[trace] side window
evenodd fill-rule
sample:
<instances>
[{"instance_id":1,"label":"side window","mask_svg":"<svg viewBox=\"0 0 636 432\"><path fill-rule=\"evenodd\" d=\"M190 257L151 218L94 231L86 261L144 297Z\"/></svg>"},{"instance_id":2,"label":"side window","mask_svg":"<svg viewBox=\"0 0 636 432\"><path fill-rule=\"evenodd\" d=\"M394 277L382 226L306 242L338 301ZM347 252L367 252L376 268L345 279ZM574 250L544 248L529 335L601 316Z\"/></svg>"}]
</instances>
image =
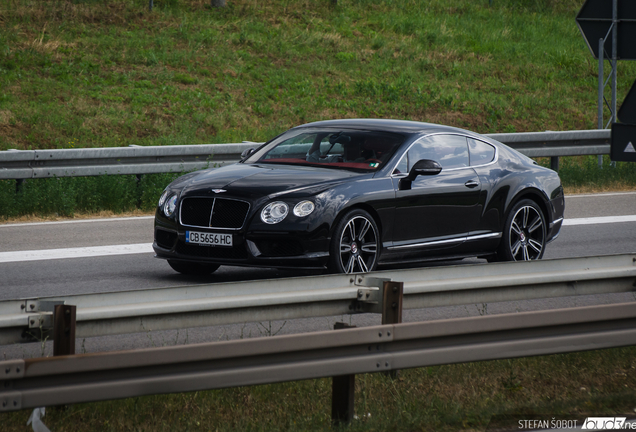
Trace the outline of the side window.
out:
<instances>
[{"instance_id":1,"label":"side window","mask_svg":"<svg viewBox=\"0 0 636 432\"><path fill-rule=\"evenodd\" d=\"M409 150L407 154L408 158L408 167L407 172L409 172L417 161L424 159L427 159L439 161L436 142L435 141L435 137L427 137L420 140L412 146Z\"/></svg>"},{"instance_id":2,"label":"side window","mask_svg":"<svg viewBox=\"0 0 636 432\"><path fill-rule=\"evenodd\" d=\"M469 166L469 161L467 141L464 136L454 135L433 135L422 139L409 150L409 170L416 161L423 159L428 159L436 161L445 169L459 168Z\"/></svg>"},{"instance_id":3,"label":"side window","mask_svg":"<svg viewBox=\"0 0 636 432\"><path fill-rule=\"evenodd\" d=\"M413 145L399 163L396 170L402 173L408 173L416 162L423 159L427 159L437 161L445 169L460 168L469 166L469 157L467 141L466 137L457 135L433 135L421 139Z\"/></svg>"},{"instance_id":4,"label":"side window","mask_svg":"<svg viewBox=\"0 0 636 432\"><path fill-rule=\"evenodd\" d=\"M488 163L494 160L495 154L495 148L489 144L484 142L468 138L468 142L470 155L470 165L473 166L483 165Z\"/></svg>"},{"instance_id":5,"label":"side window","mask_svg":"<svg viewBox=\"0 0 636 432\"><path fill-rule=\"evenodd\" d=\"M316 136L316 133L310 134L303 133L295 136L281 143L276 147L268 152L263 159L294 158L304 158L306 153L310 148Z\"/></svg>"},{"instance_id":6,"label":"side window","mask_svg":"<svg viewBox=\"0 0 636 432\"><path fill-rule=\"evenodd\" d=\"M394 174L407 174L408 172L408 153L402 157L402 158L396 167L393 173Z\"/></svg>"},{"instance_id":7,"label":"side window","mask_svg":"<svg viewBox=\"0 0 636 432\"><path fill-rule=\"evenodd\" d=\"M439 135L434 137L436 140L436 144L439 158L438 161L442 166L444 168L449 169L454 168L469 167L469 157L466 137L457 135Z\"/></svg>"},{"instance_id":8,"label":"side window","mask_svg":"<svg viewBox=\"0 0 636 432\"><path fill-rule=\"evenodd\" d=\"M320 143L320 151L322 155L326 155L328 151L330 155L331 154L337 154L342 155L344 152L344 146L340 143L330 144L329 137L333 134L329 134L322 139Z\"/></svg>"}]
</instances>

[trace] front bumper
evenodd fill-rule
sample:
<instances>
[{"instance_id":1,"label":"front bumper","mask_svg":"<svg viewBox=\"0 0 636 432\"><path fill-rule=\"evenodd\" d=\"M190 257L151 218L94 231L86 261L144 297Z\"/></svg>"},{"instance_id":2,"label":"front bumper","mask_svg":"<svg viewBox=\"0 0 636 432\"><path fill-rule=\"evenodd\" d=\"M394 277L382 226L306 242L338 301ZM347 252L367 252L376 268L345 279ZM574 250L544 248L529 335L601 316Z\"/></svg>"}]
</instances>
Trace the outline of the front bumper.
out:
<instances>
[{"instance_id":1,"label":"front bumper","mask_svg":"<svg viewBox=\"0 0 636 432\"><path fill-rule=\"evenodd\" d=\"M191 262L238 266L315 269L325 267L329 257L327 237L313 238L304 232L272 233L233 233L233 246L229 247L192 244L185 241L185 229L181 231L160 226L156 226L153 247L157 258Z\"/></svg>"},{"instance_id":2,"label":"front bumper","mask_svg":"<svg viewBox=\"0 0 636 432\"><path fill-rule=\"evenodd\" d=\"M550 202L552 213L552 222L549 224L547 236L547 243L554 241L558 237L560 233L561 228L563 224L564 216L565 204L564 195L561 193L559 196L551 200Z\"/></svg>"},{"instance_id":3,"label":"front bumper","mask_svg":"<svg viewBox=\"0 0 636 432\"><path fill-rule=\"evenodd\" d=\"M557 239L560 233L561 228L563 223L564 218L559 218L561 219L556 220L549 225L548 236L547 244Z\"/></svg>"}]
</instances>

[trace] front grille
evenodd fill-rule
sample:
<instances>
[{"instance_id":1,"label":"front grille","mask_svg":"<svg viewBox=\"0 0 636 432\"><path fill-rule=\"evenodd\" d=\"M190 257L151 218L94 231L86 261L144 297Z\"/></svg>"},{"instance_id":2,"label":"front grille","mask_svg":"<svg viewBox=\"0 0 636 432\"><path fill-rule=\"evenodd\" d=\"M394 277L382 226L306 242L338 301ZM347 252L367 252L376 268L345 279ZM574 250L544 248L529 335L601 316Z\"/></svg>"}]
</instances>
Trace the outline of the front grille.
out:
<instances>
[{"instance_id":1,"label":"front grille","mask_svg":"<svg viewBox=\"0 0 636 432\"><path fill-rule=\"evenodd\" d=\"M204 227L208 227L210 222L210 216L214 202L214 199L204 198L187 198L182 201L181 208L181 224L186 225Z\"/></svg>"},{"instance_id":2,"label":"front grille","mask_svg":"<svg viewBox=\"0 0 636 432\"><path fill-rule=\"evenodd\" d=\"M173 246L177 238L177 233L164 230L160 229L156 229L155 234L155 240L158 246L167 249L171 249Z\"/></svg>"},{"instance_id":3,"label":"front grille","mask_svg":"<svg viewBox=\"0 0 636 432\"><path fill-rule=\"evenodd\" d=\"M243 201L231 200L216 198L214 206L210 226L214 228L229 228L238 229L242 227L249 210L249 203Z\"/></svg>"},{"instance_id":4,"label":"front grille","mask_svg":"<svg viewBox=\"0 0 636 432\"><path fill-rule=\"evenodd\" d=\"M195 245L187 244L182 241L178 241L175 251L179 254L189 256L203 258L235 259L247 259L247 252L243 246L233 247L216 247Z\"/></svg>"},{"instance_id":5,"label":"front grille","mask_svg":"<svg viewBox=\"0 0 636 432\"><path fill-rule=\"evenodd\" d=\"M208 228L231 229L239 229L243 226L249 210L250 204L244 201L221 198L186 198L181 202L180 218L182 225Z\"/></svg>"},{"instance_id":6,"label":"front grille","mask_svg":"<svg viewBox=\"0 0 636 432\"><path fill-rule=\"evenodd\" d=\"M285 239L281 240L264 240L255 242L263 257L281 257L302 255L303 251L302 247L299 242L289 239Z\"/></svg>"}]
</instances>

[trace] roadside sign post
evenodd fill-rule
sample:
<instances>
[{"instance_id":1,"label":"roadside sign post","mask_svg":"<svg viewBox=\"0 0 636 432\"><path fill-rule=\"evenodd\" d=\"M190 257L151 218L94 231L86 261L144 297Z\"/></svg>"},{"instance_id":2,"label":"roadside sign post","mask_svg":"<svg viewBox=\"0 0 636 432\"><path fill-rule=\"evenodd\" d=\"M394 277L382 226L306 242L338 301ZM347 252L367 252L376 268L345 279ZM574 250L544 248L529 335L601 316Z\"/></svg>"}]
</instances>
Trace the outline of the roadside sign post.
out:
<instances>
[{"instance_id":1,"label":"roadside sign post","mask_svg":"<svg viewBox=\"0 0 636 432\"><path fill-rule=\"evenodd\" d=\"M636 162L636 124L631 124L615 123L612 125L611 140L611 145L610 156L612 161Z\"/></svg>"},{"instance_id":2,"label":"roadside sign post","mask_svg":"<svg viewBox=\"0 0 636 432\"><path fill-rule=\"evenodd\" d=\"M623 123L636 124L636 80L632 86L630 90L626 96L618 112L618 119Z\"/></svg>"},{"instance_id":3,"label":"roadside sign post","mask_svg":"<svg viewBox=\"0 0 636 432\"><path fill-rule=\"evenodd\" d=\"M612 124L610 151L610 157L612 161L636 162L636 82L634 82L623 102L617 116L621 123L616 123Z\"/></svg>"},{"instance_id":4,"label":"roadside sign post","mask_svg":"<svg viewBox=\"0 0 636 432\"><path fill-rule=\"evenodd\" d=\"M614 0L610 3L606 0L586 0L578 14L576 20L578 26L593 56L599 60L598 81L598 129L606 129L617 120L617 60L636 60L636 46L633 42L636 38L636 2L629 0ZM605 80L603 64L605 58L609 58L611 65L610 75ZM611 81L611 101L609 104L604 95L605 87ZM610 112L610 120L604 125L603 113L606 105ZM599 155L599 167L602 167L602 155ZM612 56L607 55L607 43Z\"/></svg>"}]
</instances>

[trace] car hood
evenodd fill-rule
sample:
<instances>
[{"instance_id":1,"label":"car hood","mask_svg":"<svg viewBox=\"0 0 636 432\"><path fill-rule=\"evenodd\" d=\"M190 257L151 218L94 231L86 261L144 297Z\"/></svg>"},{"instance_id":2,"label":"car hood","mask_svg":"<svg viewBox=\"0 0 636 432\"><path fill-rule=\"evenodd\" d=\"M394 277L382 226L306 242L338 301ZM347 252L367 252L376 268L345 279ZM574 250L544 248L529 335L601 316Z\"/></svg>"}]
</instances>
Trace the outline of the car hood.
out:
<instances>
[{"instance_id":1,"label":"car hood","mask_svg":"<svg viewBox=\"0 0 636 432\"><path fill-rule=\"evenodd\" d=\"M369 176L369 174L362 174L349 171L312 167L266 164L237 164L226 167L202 171L183 184L182 196L195 195L201 196L212 195L219 193L229 196L237 196L254 199L266 196L281 196L289 193L302 192L309 194L318 193L351 178Z\"/></svg>"}]
</instances>

